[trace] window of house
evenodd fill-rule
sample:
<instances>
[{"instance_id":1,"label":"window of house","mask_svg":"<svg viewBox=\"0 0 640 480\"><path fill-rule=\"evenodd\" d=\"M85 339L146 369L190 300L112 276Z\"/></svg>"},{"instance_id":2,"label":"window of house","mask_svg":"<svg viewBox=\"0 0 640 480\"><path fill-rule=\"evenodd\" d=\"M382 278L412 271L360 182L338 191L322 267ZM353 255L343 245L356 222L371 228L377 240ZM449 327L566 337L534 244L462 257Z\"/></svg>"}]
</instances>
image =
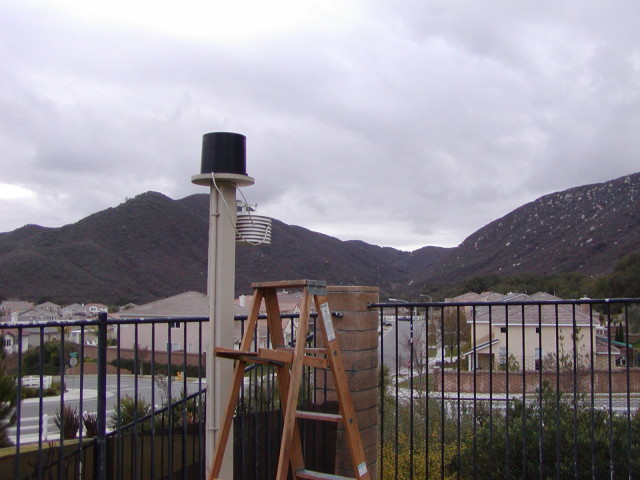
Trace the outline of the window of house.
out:
<instances>
[{"instance_id":1,"label":"window of house","mask_svg":"<svg viewBox=\"0 0 640 480\"><path fill-rule=\"evenodd\" d=\"M501 327L500 330L501 333L507 333L507 327Z\"/></svg>"},{"instance_id":2,"label":"window of house","mask_svg":"<svg viewBox=\"0 0 640 480\"><path fill-rule=\"evenodd\" d=\"M169 322L170 328L180 328L180 322Z\"/></svg>"},{"instance_id":3,"label":"window of house","mask_svg":"<svg viewBox=\"0 0 640 480\"><path fill-rule=\"evenodd\" d=\"M506 364L507 354L507 352L506 347L499 347L499 364L502 365Z\"/></svg>"},{"instance_id":4,"label":"window of house","mask_svg":"<svg viewBox=\"0 0 640 480\"><path fill-rule=\"evenodd\" d=\"M540 332L540 327L536 327L536 333L539 334Z\"/></svg>"},{"instance_id":5,"label":"window of house","mask_svg":"<svg viewBox=\"0 0 640 480\"><path fill-rule=\"evenodd\" d=\"M180 343L178 342L167 342L167 350L168 352L181 350L180 349Z\"/></svg>"},{"instance_id":6,"label":"window of house","mask_svg":"<svg viewBox=\"0 0 640 480\"><path fill-rule=\"evenodd\" d=\"M535 370L541 370L542 366L542 349L538 347L536 347L534 352L535 360Z\"/></svg>"}]
</instances>

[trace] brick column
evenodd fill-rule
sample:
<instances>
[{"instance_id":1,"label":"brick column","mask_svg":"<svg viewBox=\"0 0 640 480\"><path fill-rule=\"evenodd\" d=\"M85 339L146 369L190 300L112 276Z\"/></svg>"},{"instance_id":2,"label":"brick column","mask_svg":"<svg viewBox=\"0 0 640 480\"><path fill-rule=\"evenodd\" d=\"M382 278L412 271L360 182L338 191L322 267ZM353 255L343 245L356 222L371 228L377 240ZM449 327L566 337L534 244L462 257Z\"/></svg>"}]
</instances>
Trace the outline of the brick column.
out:
<instances>
[{"instance_id":1,"label":"brick column","mask_svg":"<svg viewBox=\"0 0 640 480\"><path fill-rule=\"evenodd\" d=\"M328 286L327 291L331 311L342 312L342 318L333 318L334 328L341 348L343 361L355 409L368 468L372 479L376 478L377 464L379 407L378 332L379 321L378 312L367 308L368 303L377 303L379 299L379 287L353 286ZM343 438L344 433L340 427L338 431L336 458L336 474L354 477L351 460ZM328 384L327 401L336 401L335 393Z\"/></svg>"}]
</instances>

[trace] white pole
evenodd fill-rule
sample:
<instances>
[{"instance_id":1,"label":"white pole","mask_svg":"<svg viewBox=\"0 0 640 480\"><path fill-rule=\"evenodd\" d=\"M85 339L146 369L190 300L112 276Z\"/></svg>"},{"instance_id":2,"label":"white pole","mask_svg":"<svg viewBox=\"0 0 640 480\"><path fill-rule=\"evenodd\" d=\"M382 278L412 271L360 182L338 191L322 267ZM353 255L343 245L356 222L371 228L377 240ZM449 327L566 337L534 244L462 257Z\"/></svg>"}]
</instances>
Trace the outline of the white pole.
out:
<instances>
[{"instance_id":1,"label":"white pole","mask_svg":"<svg viewBox=\"0 0 640 480\"><path fill-rule=\"evenodd\" d=\"M224 165L224 148L219 152L215 152L216 162L205 162L205 149L203 144L203 173L192 177L192 183L210 187L210 215L208 273L209 319L206 353L207 397L206 408L207 423L206 428L206 448L207 478L210 474L213 461L214 448L217 444L219 433L233 378L233 365L231 361L218 359L214 355L215 346L233 348L233 334L234 312L233 305L235 286L235 238L236 206L236 187L252 185L255 180L243 173L230 173L224 169L219 172L215 169L218 159ZM233 436L231 431L218 478L233 479ZM240 160L242 165L233 165L244 172L244 148ZM222 134L223 136L239 136L236 134ZM206 155L212 154L209 149Z\"/></svg>"},{"instance_id":2,"label":"white pole","mask_svg":"<svg viewBox=\"0 0 640 480\"><path fill-rule=\"evenodd\" d=\"M211 187L211 208L209 262L209 278L208 287L210 315L209 332L209 346L206 359L211 363L207 366L207 419L211 419L207 428L207 445L217 445L219 429L223 420L224 408L228 400L233 377L233 364L227 360L217 358L212 352L216 346L233 348L233 304L235 284L235 200L236 188L234 184L221 182L218 184L222 197L215 187ZM225 452L220 478L233 478L233 437L231 432ZM211 465L213 461L213 448L207 448L207 464Z\"/></svg>"}]
</instances>

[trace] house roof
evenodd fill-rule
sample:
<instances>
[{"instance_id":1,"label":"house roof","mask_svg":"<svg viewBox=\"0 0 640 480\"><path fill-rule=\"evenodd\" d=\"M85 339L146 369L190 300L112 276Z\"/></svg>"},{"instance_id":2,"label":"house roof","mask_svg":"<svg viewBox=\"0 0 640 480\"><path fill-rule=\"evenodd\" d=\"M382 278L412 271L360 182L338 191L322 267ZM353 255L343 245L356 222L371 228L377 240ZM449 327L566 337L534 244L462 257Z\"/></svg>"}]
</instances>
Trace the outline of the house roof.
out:
<instances>
[{"instance_id":1,"label":"house roof","mask_svg":"<svg viewBox=\"0 0 640 480\"><path fill-rule=\"evenodd\" d=\"M468 292L463 294L462 294L452 298L447 298L446 297L445 302L449 303L466 302L472 302L477 300L480 296L480 294L473 292Z\"/></svg>"},{"instance_id":2,"label":"house roof","mask_svg":"<svg viewBox=\"0 0 640 480\"><path fill-rule=\"evenodd\" d=\"M613 341L609 341L606 336L600 335L596 335L596 354L607 355L609 354L609 344L611 344L611 355L618 355L621 353L620 349L615 346Z\"/></svg>"},{"instance_id":3,"label":"house roof","mask_svg":"<svg viewBox=\"0 0 640 480\"><path fill-rule=\"evenodd\" d=\"M507 307L499 306L482 306L476 307L475 323L490 323L496 326L504 326L508 325L517 326L539 326L543 327L568 326L586 327L600 325L595 319L591 320L589 316L579 311L575 311L569 307L562 305L512 305ZM467 319L468 323L473 322L473 319Z\"/></svg>"},{"instance_id":4,"label":"house roof","mask_svg":"<svg viewBox=\"0 0 640 480\"><path fill-rule=\"evenodd\" d=\"M504 306L500 305L486 306L481 305L482 302L534 302L557 301L562 299L545 292L538 292L532 295L521 293L510 293L506 295L492 292L484 292L471 301L480 304L473 307L475 311L475 320L472 314L467 319L468 323L490 323L496 326L504 326L508 325L519 326L562 326L581 326L586 327L599 325L596 319L592 319L589 315L569 305L512 305Z\"/></svg>"},{"instance_id":5,"label":"house roof","mask_svg":"<svg viewBox=\"0 0 640 480\"><path fill-rule=\"evenodd\" d=\"M124 319L139 318L158 318L181 317L209 317L209 301L207 295L193 291L189 291L177 295L138 306L120 312L120 317ZM301 301L300 296L294 293L278 292L278 299L281 313L293 313L299 311ZM237 298L234 303L234 315L248 315L252 298L248 297L244 306Z\"/></svg>"},{"instance_id":6,"label":"house roof","mask_svg":"<svg viewBox=\"0 0 640 480\"><path fill-rule=\"evenodd\" d=\"M77 303L72 303L74 304L70 304L63 308L67 309L70 309L85 308L85 305Z\"/></svg>"},{"instance_id":7,"label":"house roof","mask_svg":"<svg viewBox=\"0 0 640 480\"><path fill-rule=\"evenodd\" d=\"M4 329L0 329L0 336L9 335L10 335L15 338L18 338L19 334L19 329L17 328L8 328ZM32 333L27 331L23 328L23 337L27 336L32 335Z\"/></svg>"},{"instance_id":8,"label":"house roof","mask_svg":"<svg viewBox=\"0 0 640 480\"><path fill-rule=\"evenodd\" d=\"M25 301L20 301L4 300L0 305L0 307L4 310L21 313L20 312L28 310L34 307L34 303Z\"/></svg>"},{"instance_id":9,"label":"house roof","mask_svg":"<svg viewBox=\"0 0 640 480\"><path fill-rule=\"evenodd\" d=\"M190 291L166 298L142 305L120 312L121 318L157 318L180 317L205 317L209 316L209 304L208 297L200 292Z\"/></svg>"},{"instance_id":10,"label":"house roof","mask_svg":"<svg viewBox=\"0 0 640 480\"><path fill-rule=\"evenodd\" d=\"M479 344L473 348L469 350L462 353L461 355L463 358L473 353L475 353L488 348L492 345L494 345L499 342L499 339L497 338L490 340L486 338L482 340L481 339Z\"/></svg>"},{"instance_id":11,"label":"house roof","mask_svg":"<svg viewBox=\"0 0 640 480\"><path fill-rule=\"evenodd\" d=\"M57 309L61 308L60 305L56 304L52 302L48 301L38 305L35 307L38 308L44 309L53 308Z\"/></svg>"}]
</instances>

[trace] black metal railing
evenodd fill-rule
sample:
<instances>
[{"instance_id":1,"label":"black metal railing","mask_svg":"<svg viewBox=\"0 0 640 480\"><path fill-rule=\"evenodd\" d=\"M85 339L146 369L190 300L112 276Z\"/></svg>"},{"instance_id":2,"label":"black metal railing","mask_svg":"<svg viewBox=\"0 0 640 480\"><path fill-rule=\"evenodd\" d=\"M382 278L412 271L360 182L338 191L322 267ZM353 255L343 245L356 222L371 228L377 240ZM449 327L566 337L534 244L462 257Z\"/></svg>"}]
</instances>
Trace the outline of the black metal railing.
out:
<instances>
[{"instance_id":1,"label":"black metal railing","mask_svg":"<svg viewBox=\"0 0 640 480\"><path fill-rule=\"evenodd\" d=\"M185 318L113 320L101 313L97 319L41 322L16 322L0 323L4 338L1 378L8 378L11 392L0 400L13 410L13 416L0 420L9 424L5 441L14 445L0 450L0 479L150 479L161 478L204 479L205 372L204 359L206 345L201 342L204 318Z\"/></svg>"},{"instance_id":2,"label":"black metal railing","mask_svg":"<svg viewBox=\"0 0 640 480\"><path fill-rule=\"evenodd\" d=\"M640 338L640 299L592 300L538 300L534 297L514 296L511 301L400 303L396 302L371 305L380 312L380 440L378 460L379 479L435 478L445 479L498 478L640 478L640 370L634 345Z\"/></svg>"},{"instance_id":3,"label":"black metal railing","mask_svg":"<svg viewBox=\"0 0 640 480\"><path fill-rule=\"evenodd\" d=\"M103 313L95 320L0 323L0 331L11 334L15 341L4 347L3 372L11 379L14 421L7 431L12 446L0 451L0 480L43 479L204 479L206 475L205 454L205 410L206 394L205 367L207 318L109 319ZM235 479L269 479L277 466L282 418L274 366L247 367L234 422L234 463ZM334 459L326 451L335 450L336 425L319 426L304 421L300 427L310 466L320 471L332 469ZM307 408L334 414L337 405L326 400L326 380L305 366L300 398ZM294 345L297 314L284 314L282 318L287 342ZM271 345L268 333L262 330L255 338L254 347ZM237 335L242 336L246 316L235 316ZM315 324L312 320L310 334L304 341L315 347Z\"/></svg>"},{"instance_id":4,"label":"black metal railing","mask_svg":"<svg viewBox=\"0 0 640 480\"><path fill-rule=\"evenodd\" d=\"M640 478L640 370L634 345L640 338L640 299L517 301L381 303L370 306L380 312L380 399L378 479L423 478ZM11 333L12 343L4 345L0 390L3 376L11 378L12 398L0 402L15 412L15 423L6 431L14 446L0 450L0 479L106 479L205 478L204 412L206 399L203 332L205 318L108 320L104 314L97 320L0 324L3 334ZM269 478L277 462L281 419L277 382L272 366L247 368L234 423L235 478L250 479ZM335 428L302 424L306 457L317 463L314 470L331 472L333 459L326 455L337 440ZM329 412L336 406L327 400L323 374L305 369L301 399L313 408ZM287 341L294 342L293 327L297 315L283 315ZM263 332L256 337L254 347L269 346L269 336ZM235 317L241 335L245 317ZM313 346L317 337L312 333L304 340Z\"/></svg>"}]
</instances>

